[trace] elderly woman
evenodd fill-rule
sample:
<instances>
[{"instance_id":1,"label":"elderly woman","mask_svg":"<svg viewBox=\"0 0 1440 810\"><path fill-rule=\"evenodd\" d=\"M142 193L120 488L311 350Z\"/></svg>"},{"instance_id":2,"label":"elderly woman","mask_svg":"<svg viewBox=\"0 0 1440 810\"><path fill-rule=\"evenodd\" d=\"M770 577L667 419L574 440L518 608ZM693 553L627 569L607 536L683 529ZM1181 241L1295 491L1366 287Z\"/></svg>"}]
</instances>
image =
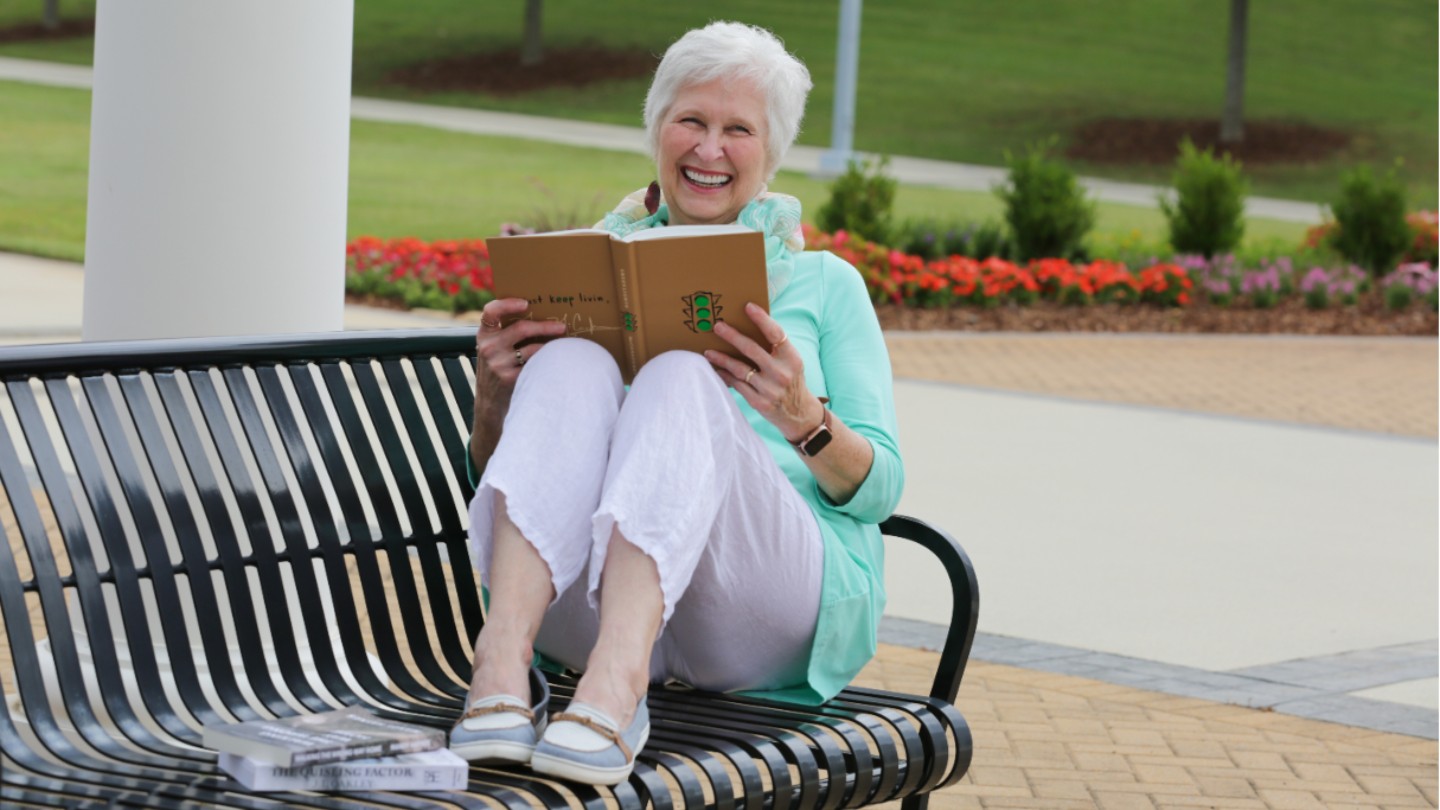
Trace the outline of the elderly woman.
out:
<instances>
[{"instance_id":1,"label":"elderly woman","mask_svg":"<svg viewBox=\"0 0 1440 810\"><path fill-rule=\"evenodd\" d=\"M490 593L487 622L476 640L473 681L450 747L470 759L528 762L535 771L597 785L624 781L650 732L646 696L649 683L673 680L704 690L737 691L805 704L823 703L843 688L872 656L883 603L881 539L876 525L895 508L903 485L887 352L862 279L852 267L830 254L802 252L799 201L766 189L796 135L811 82L807 69L768 31L735 23L715 23L688 33L667 49L646 99L644 116L660 194L636 192L599 224L617 234L676 224L739 223L765 234L771 312L751 304L744 309L769 344L757 344L723 323L714 331L746 358L672 351L649 362L626 390L611 356L590 341L564 337L564 324L520 319L502 329L500 323L526 310L525 300L503 299L487 303L478 333L477 391L470 459L480 479L469 511L476 564ZM583 672L567 711L546 718L548 691L532 664L536 651L553 664Z\"/></svg>"}]
</instances>

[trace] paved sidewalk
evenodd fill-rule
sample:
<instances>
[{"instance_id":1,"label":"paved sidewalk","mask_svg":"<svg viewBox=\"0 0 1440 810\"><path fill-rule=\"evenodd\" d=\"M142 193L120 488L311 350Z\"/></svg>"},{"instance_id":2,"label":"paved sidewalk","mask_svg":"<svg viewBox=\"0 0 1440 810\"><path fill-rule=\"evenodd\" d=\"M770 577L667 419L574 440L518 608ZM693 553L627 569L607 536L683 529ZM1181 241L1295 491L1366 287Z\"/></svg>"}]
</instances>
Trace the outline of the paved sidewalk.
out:
<instances>
[{"instance_id":1,"label":"paved sidewalk","mask_svg":"<svg viewBox=\"0 0 1440 810\"><path fill-rule=\"evenodd\" d=\"M1437 340L1430 338L1317 337L1282 336L926 333L893 333L888 336L895 376L1089 401L1132 404L1400 435L1436 438L1440 399L1440 376L1437 372Z\"/></svg>"},{"instance_id":2,"label":"paved sidewalk","mask_svg":"<svg viewBox=\"0 0 1440 810\"><path fill-rule=\"evenodd\" d=\"M358 97L352 100L352 117L361 120L413 124L465 133L504 136L622 152L644 153L643 134L640 128ZM1006 178L1004 169L903 156L891 156L890 175L907 184L987 192ZM91 88L94 74L90 67L0 57L0 79L80 89ZM1161 187L1093 178L1079 180L1098 200L1154 208ZM1311 203L1256 197L1247 198L1246 209L1249 216L1312 224L1322 221L1322 206ZM823 147L794 146L780 168L811 175L818 174Z\"/></svg>"},{"instance_id":3,"label":"paved sidewalk","mask_svg":"<svg viewBox=\"0 0 1440 810\"><path fill-rule=\"evenodd\" d=\"M956 703L971 725L976 750L971 770L957 785L933 795L930 806L939 810L966 808L1011 808L1131 810L1230 808L1237 810L1372 810L1437 806L1437 751L1436 742L1111 684L1100 681L972 660ZM924 693L938 654L901 647L882 647L879 657L860 675L863 685Z\"/></svg>"}]
</instances>

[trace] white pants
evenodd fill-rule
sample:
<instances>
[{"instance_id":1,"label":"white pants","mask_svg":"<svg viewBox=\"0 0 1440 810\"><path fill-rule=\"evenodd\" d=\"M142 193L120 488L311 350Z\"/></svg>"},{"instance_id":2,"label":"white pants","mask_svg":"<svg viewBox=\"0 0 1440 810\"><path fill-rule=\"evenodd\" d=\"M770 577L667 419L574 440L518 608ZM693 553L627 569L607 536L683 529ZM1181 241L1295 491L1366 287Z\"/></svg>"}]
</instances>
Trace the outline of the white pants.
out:
<instances>
[{"instance_id":1,"label":"white pants","mask_svg":"<svg viewBox=\"0 0 1440 810\"><path fill-rule=\"evenodd\" d=\"M553 341L532 357L519 377L498 447L487 465L470 507L470 530L476 566L488 586L495 493L504 493L508 515L549 566L556 595L536 639L536 649L570 668L582 670L598 634L599 585L613 528L656 562L664 601L662 628L651 657L651 680L676 679L707 690L773 689L802 682L818 610L823 561L822 542L814 514L778 466L764 442L745 419L720 378L700 354L673 351L653 359L641 370L627 394L611 356L592 342L573 338Z\"/></svg>"}]
</instances>

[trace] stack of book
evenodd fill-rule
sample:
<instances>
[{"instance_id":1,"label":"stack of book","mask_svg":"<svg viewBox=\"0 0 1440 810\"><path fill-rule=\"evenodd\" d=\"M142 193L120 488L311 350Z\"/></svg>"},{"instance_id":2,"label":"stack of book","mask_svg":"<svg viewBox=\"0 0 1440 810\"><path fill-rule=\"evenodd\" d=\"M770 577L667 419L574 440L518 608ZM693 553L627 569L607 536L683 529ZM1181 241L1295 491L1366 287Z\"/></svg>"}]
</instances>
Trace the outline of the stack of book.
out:
<instances>
[{"instance_id":1,"label":"stack of book","mask_svg":"<svg viewBox=\"0 0 1440 810\"><path fill-rule=\"evenodd\" d=\"M443 730L381 718L362 708L351 707L334 711L276 719L209 725L203 729L203 745L219 753L219 766L244 787L253 791L363 791L367 790L422 791L460 789L466 785L468 763L444 747L446 740Z\"/></svg>"}]
</instances>

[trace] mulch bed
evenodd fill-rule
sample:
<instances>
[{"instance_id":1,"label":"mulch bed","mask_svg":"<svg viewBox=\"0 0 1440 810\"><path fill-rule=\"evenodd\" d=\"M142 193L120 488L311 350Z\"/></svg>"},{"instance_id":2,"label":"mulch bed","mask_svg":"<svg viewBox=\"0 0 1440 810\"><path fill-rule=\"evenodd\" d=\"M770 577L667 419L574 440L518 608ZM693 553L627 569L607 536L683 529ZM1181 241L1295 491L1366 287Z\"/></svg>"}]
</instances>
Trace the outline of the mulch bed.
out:
<instances>
[{"instance_id":1,"label":"mulch bed","mask_svg":"<svg viewBox=\"0 0 1440 810\"><path fill-rule=\"evenodd\" d=\"M518 48L435 59L416 63L392 72L386 76L386 81L415 90L430 92L475 92L501 96L512 96L555 87L576 88L607 81L651 77L659 61L659 55L641 48L613 49L590 42L571 47L546 49L542 63L534 66L522 67Z\"/></svg>"},{"instance_id":2,"label":"mulch bed","mask_svg":"<svg viewBox=\"0 0 1440 810\"><path fill-rule=\"evenodd\" d=\"M0 28L0 44L20 42L67 39L94 35L95 23L93 19L62 19L56 29L46 29L42 22L26 23ZM37 0L33 0L38 12L40 4Z\"/></svg>"},{"instance_id":3,"label":"mulch bed","mask_svg":"<svg viewBox=\"0 0 1440 810\"><path fill-rule=\"evenodd\" d=\"M1220 122L1216 119L1101 118L1085 123L1072 132L1066 155L1072 158L1107 164L1173 164L1177 157L1179 144L1187 136L1198 149L1212 148L1216 154L1228 153L1247 165L1314 162L1326 159L1344 150L1353 141L1350 133L1311 125L1303 122L1247 119L1244 123L1243 140L1236 144L1222 144L1219 138Z\"/></svg>"},{"instance_id":4,"label":"mulch bed","mask_svg":"<svg viewBox=\"0 0 1440 810\"><path fill-rule=\"evenodd\" d=\"M1440 326L1437 313L1420 303L1400 312L1387 311L1377 295L1364 297L1356 306L1311 310L1298 298L1287 299L1269 310L1235 306L1221 307L1200 303L1181 308L1162 308L1157 306L1104 304L1072 306L1043 301L1028 306L960 307L944 310L882 305L876 308L882 327L891 330L939 330L985 332L1078 332L1145 333L1341 335L1380 336L1436 336Z\"/></svg>"}]
</instances>

